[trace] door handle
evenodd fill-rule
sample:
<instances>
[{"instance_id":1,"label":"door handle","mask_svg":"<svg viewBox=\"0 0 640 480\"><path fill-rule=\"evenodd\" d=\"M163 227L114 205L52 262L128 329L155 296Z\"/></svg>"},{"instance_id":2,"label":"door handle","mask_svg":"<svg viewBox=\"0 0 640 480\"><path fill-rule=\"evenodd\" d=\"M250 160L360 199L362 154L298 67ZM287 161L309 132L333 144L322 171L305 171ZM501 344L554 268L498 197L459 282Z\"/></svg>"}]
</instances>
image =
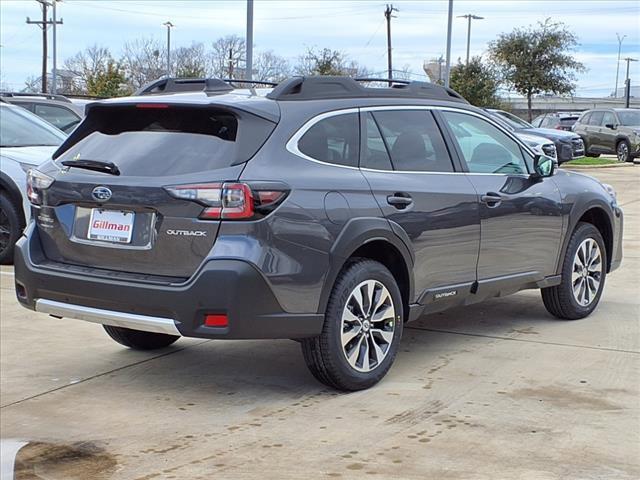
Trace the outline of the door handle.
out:
<instances>
[{"instance_id":1,"label":"door handle","mask_svg":"<svg viewBox=\"0 0 640 480\"><path fill-rule=\"evenodd\" d=\"M413 203L413 200L409 194L403 192L399 192L394 194L387 197L387 202L392 206L400 210L405 209Z\"/></svg>"},{"instance_id":2,"label":"door handle","mask_svg":"<svg viewBox=\"0 0 640 480\"><path fill-rule=\"evenodd\" d=\"M487 194L481 196L481 201L486 204L490 207L494 207L498 205L503 200L502 196L496 193L492 192L485 193Z\"/></svg>"}]
</instances>

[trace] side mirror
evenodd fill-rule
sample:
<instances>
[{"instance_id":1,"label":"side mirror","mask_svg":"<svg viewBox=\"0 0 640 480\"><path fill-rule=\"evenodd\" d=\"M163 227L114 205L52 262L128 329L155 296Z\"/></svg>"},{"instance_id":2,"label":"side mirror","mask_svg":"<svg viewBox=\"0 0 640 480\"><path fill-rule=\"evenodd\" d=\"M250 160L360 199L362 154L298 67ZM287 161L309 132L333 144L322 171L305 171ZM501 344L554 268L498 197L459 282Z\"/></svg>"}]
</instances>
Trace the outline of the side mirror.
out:
<instances>
[{"instance_id":1,"label":"side mirror","mask_svg":"<svg viewBox=\"0 0 640 480\"><path fill-rule=\"evenodd\" d=\"M555 170L556 163L554 159L550 157L542 155L536 155L534 159L534 172L531 176L535 178L540 178L549 177L553 175Z\"/></svg>"},{"instance_id":2,"label":"side mirror","mask_svg":"<svg viewBox=\"0 0 640 480\"><path fill-rule=\"evenodd\" d=\"M610 124L606 124L605 127L609 129L615 130L616 129L616 125L609 123Z\"/></svg>"}]
</instances>

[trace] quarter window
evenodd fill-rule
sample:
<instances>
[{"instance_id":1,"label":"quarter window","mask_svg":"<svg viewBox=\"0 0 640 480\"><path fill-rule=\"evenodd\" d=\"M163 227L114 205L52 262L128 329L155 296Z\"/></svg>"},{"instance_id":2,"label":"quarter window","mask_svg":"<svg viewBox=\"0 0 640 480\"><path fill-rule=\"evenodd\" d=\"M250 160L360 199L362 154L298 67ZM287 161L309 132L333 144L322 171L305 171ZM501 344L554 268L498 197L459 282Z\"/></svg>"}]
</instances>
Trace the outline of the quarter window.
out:
<instances>
[{"instance_id":1,"label":"quarter window","mask_svg":"<svg viewBox=\"0 0 640 480\"><path fill-rule=\"evenodd\" d=\"M598 126L602 125L602 121L604 116L604 112L600 111L596 111L591 113L588 124L592 126Z\"/></svg>"},{"instance_id":2,"label":"quarter window","mask_svg":"<svg viewBox=\"0 0 640 480\"><path fill-rule=\"evenodd\" d=\"M431 112L423 110L399 110L397 111L376 111L373 115L382 135L394 169L400 171L449 172L453 172L453 166L447 149L438 127Z\"/></svg>"},{"instance_id":3,"label":"quarter window","mask_svg":"<svg viewBox=\"0 0 640 480\"><path fill-rule=\"evenodd\" d=\"M483 119L471 115L451 112L443 112L443 116L451 129L461 151L469 172L478 173L524 174L528 173L524 157L519 145L504 133Z\"/></svg>"},{"instance_id":4,"label":"quarter window","mask_svg":"<svg viewBox=\"0 0 640 480\"><path fill-rule=\"evenodd\" d=\"M358 165L359 149L359 116L355 113L337 115L321 120L312 126L300 139L298 143L298 149L304 154L313 159L333 164L354 167Z\"/></svg>"}]
</instances>

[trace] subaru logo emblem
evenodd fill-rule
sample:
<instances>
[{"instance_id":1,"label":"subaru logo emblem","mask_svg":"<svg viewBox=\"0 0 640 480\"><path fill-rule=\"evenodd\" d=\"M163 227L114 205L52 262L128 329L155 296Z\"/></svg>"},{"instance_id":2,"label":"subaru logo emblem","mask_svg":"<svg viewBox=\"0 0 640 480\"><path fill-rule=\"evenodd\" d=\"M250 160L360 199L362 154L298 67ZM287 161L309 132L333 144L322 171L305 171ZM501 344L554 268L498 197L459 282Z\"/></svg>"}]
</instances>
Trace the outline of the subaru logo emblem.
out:
<instances>
[{"instance_id":1,"label":"subaru logo emblem","mask_svg":"<svg viewBox=\"0 0 640 480\"><path fill-rule=\"evenodd\" d=\"M110 189L104 186L99 186L94 188L92 192L92 196L95 200L100 201L106 201L110 199L112 195L112 193Z\"/></svg>"}]
</instances>

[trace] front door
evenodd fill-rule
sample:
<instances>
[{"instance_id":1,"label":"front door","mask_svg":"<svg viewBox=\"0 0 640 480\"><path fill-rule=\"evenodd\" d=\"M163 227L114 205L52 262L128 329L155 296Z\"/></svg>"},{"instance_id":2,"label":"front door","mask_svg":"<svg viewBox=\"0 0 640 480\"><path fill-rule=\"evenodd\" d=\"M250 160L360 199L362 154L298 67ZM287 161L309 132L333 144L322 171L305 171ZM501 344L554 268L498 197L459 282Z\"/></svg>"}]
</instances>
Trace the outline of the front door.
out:
<instances>
[{"instance_id":1,"label":"front door","mask_svg":"<svg viewBox=\"0 0 640 480\"><path fill-rule=\"evenodd\" d=\"M476 268L480 238L480 225L477 198L474 188L464 173L457 172L431 110L417 108L393 109L365 109L361 111L362 132L361 169L369 183L380 207L392 226L404 239L412 244L415 255L415 290L418 303L430 306L431 312L463 302L476 279Z\"/></svg>"},{"instance_id":2,"label":"front door","mask_svg":"<svg viewBox=\"0 0 640 480\"><path fill-rule=\"evenodd\" d=\"M454 137L458 153L466 167L468 177L480 198L481 242L477 271L478 283L478 297L515 290L528 283L533 283L555 273L556 265L562 230L561 199L559 191L552 178L534 179L529 175L533 159L515 140L481 116L463 112L443 111L440 114Z\"/></svg>"}]
</instances>

